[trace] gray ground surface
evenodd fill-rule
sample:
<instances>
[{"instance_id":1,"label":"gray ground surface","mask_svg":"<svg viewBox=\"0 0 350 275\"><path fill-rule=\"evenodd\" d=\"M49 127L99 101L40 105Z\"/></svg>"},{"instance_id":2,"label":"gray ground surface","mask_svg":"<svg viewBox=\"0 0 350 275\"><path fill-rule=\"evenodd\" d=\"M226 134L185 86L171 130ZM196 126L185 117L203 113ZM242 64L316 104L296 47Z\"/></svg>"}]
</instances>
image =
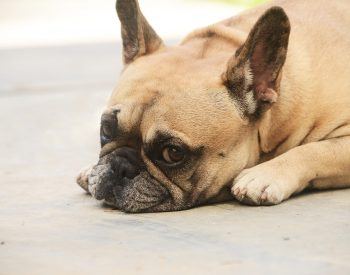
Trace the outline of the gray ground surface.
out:
<instances>
[{"instance_id":1,"label":"gray ground surface","mask_svg":"<svg viewBox=\"0 0 350 275\"><path fill-rule=\"evenodd\" d=\"M350 274L350 190L321 192L299 196L275 207L253 207L241 206L235 202L203 207L183 212L129 215L104 207L89 197L75 184L74 179L80 168L96 161L98 150L98 123L100 112L117 78L120 68L119 47L111 44L96 44L96 45L0 51L0 255L0 274L216 274Z\"/></svg>"}]
</instances>

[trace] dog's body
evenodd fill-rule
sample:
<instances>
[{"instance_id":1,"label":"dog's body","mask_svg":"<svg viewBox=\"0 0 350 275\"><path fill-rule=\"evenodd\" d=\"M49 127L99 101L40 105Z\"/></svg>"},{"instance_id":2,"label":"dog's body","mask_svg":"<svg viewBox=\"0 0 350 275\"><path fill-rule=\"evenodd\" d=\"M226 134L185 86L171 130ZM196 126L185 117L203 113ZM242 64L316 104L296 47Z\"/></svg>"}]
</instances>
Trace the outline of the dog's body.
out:
<instances>
[{"instance_id":1,"label":"dog's body","mask_svg":"<svg viewBox=\"0 0 350 275\"><path fill-rule=\"evenodd\" d=\"M229 198L227 190L232 188L232 194L241 202L260 205L277 204L308 187L320 189L350 187L350 68L350 1L325 1L279 0L246 12L238 16L192 33L178 46L169 48L165 46L144 18L136 1L119 0L117 4L118 13L122 23L125 69L122 74L118 87L112 95L102 121L102 149L99 165L79 175L78 182L90 190L93 195L129 212L178 210L213 201L219 201ZM122 179L111 179L131 163L139 168L125 168ZM124 153L122 148L132 148L133 152ZM105 120L109 126L107 130L103 130Z\"/></svg>"}]
</instances>

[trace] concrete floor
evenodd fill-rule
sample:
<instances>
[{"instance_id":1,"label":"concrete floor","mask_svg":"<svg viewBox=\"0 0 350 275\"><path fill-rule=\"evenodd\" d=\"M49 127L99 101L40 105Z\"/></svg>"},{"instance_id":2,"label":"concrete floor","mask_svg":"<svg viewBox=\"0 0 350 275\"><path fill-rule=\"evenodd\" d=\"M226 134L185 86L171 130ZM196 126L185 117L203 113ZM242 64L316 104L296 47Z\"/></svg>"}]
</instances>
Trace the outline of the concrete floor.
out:
<instances>
[{"instance_id":1,"label":"concrete floor","mask_svg":"<svg viewBox=\"0 0 350 275\"><path fill-rule=\"evenodd\" d=\"M54 48L0 50L0 206L0 274L196 274L350 274L350 190L330 191L301 195L275 207L254 207L242 206L234 202L198 208L184 212L128 215L105 207L88 196L75 184L74 179L81 167L88 165L96 160L98 152L98 128L100 112L116 80L120 68L119 47L113 44L97 44Z\"/></svg>"}]
</instances>

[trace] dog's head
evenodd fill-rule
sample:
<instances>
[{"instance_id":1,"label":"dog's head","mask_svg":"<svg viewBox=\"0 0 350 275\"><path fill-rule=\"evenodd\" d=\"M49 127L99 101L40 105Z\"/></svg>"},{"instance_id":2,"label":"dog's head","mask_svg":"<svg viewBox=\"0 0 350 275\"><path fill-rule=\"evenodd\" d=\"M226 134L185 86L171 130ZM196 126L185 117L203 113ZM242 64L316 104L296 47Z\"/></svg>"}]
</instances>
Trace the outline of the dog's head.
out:
<instances>
[{"instance_id":1,"label":"dog's head","mask_svg":"<svg viewBox=\"0 0 350 275\"><path fill-rule=\"evenodd\" d=\"M251 31L245 43L236 50L234 44L212 31L174 47L166 47L144 17L136 0L117 0L117 10L122 26L124 68L117 86L110 99L101 121L101 150L100 161L94 168L89 178L89 189L95 198L104 200L127 212L147 212L181 210L200 204L227 199L229 195L229 184L242 169L255 163L258 157L257 124L261 116L277 99L281 69L285 60L290 27L287 16L281 8L271 8L260 18Z\"/></svg>"}]
</instances>

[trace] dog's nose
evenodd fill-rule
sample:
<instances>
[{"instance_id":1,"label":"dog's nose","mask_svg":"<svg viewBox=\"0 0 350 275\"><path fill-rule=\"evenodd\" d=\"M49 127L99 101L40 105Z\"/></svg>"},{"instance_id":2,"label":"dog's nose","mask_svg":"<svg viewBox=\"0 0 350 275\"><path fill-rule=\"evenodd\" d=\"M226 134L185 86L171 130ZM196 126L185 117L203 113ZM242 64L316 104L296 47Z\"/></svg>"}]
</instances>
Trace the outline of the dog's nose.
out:
<instances>
[{"instance_id":1,"label":"dog's nose","mask_svg":"<svg viewBox=\"0 0 350 275\"><path fill-rule=\"evenodd\" d=\"M103 199L109 203L114 203L114 192L124 187L125 184L140 174L145 168L139 153L135 149L128 147L122 147L115 150L111 153L105 156L101 157L97 165L93 169L89 178L89 190L94 197L99 200Z\"/></svg>"},{"instance_id":2,"label":"dog's nose","mask_svg":"<svg viewBox=\"0 0 350 275\"><path fill-rule=\"evenodd\" d=\"M116 177L120 179L126 178L131 179L132 179L138 175L139 175L142 168L143 167L141 159L138 152L134 149L129 147L122 147L117 149L113 152L111 157L112 159L111 164L112 162L112 168Z\"/></svg>"},{"instance_id":3,"label":"dog's nose","mask_svg":"<svg viewBox=\"0 0 350 275\"><path fill-rule=\"evenodd\" d=\"M122 157L120 157L116 159L112 168L116 176L121 179L126 178L132 179L139 174L140 170L138 167L130 163L129 160Z\"/></svg>"}]
</instances>

